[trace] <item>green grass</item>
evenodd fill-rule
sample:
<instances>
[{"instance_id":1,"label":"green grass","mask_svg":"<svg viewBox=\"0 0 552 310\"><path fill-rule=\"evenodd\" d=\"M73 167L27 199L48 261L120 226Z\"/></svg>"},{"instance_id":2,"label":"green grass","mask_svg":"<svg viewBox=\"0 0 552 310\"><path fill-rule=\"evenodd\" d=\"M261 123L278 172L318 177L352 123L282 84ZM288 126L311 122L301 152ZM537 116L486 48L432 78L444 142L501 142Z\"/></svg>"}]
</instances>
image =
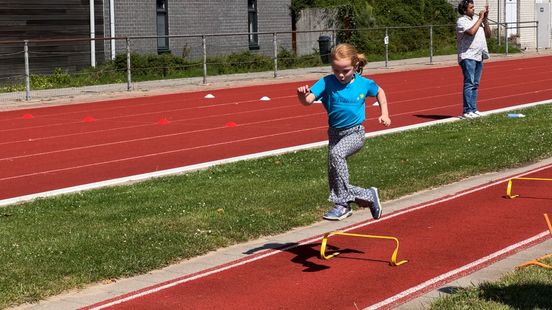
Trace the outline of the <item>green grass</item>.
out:
<instances>
[{"instance_id":1,"label":"green grass","mask_svg":"<svg viewBox=\"0 0 552 310\"><path fill-rule=\"evenodd\" d=\"M182 175L161 178L126 186L112 187L80 193L36 200L28 203L0 208L0 286L0 308L37 300L94 282L139 274L217 249L263 236L276 234L319 221L322 213L331 205L327 202L326 149L321 148L267 158L240 162ZM418 191L454 182L470 176L525 164L552 156L552 125L552 106L548 105L522 111L526 118L511 119L501 114L470 121L463 121L367 139L364 149L350 159L351 181L355 185L380 187L383 201Z\"/></svg>"},{"instance_id":2,"label":"green grass","mask_svg":"<svg viewBox=\"0 0 552 310\"><path fill-rule=\"evenodd\" d=\"M552 309L552 270L533 266L521 269L517 269L495 282L486 282L476 287L462 288L457 289L450 296L444 297L434 301L431 305L431 309L438 310L473 309L508 310L509 309ZM541 261L552 266L552 259L546 259Z\"/></svg>"}]
</instances>

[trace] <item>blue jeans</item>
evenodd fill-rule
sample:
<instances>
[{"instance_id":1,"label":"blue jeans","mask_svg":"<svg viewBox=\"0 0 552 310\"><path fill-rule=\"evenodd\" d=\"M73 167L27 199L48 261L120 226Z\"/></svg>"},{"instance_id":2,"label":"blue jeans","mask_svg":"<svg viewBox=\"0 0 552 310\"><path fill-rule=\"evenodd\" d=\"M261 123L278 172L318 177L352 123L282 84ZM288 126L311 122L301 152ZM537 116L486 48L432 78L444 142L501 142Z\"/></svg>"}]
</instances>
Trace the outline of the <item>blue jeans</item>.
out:
<instances>
[{"instance_id":1,"label":"blue jeans","mask_svg":"<svg viewBox=\"0 0 552 310\"><path fill-rule=\"evenodd\" d=\"M465 59L460 62L464 78L463 93L463 113L475 112L477 109L477 103L478 89L483 67L483 62L470 59Z\"/></svg>"}]
</instances>

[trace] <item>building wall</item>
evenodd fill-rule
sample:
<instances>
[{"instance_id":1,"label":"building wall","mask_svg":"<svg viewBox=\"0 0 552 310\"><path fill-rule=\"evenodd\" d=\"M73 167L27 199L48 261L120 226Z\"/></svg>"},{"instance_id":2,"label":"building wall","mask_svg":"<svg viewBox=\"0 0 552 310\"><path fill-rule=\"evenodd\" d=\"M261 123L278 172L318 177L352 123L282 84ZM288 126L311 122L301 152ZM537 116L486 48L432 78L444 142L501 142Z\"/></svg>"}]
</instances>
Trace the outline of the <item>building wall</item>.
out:
<instances>
[{"instance_id":1,"label":"building wall","mask_svg":"<svg viewBox=\"0 0 552 310\"><path fill-rule=\"evenodd\" d=\"M519 22L528 21L536 21L535 0L529 0L521 1L523 0L518 0L519 4ZM530 48L532 49L536 47L536 28L518 28L519 42L522 48ZM533 26L533 24L525 24L521 23L520 26L522 27L529 26L529 25Z\"/></svg>"},{"instance_id":2,"label":"building wall","mask_svg":"<svg viewBox=\"0 0 552 310\"><path fill-rule=\"evenodd\" d=\"M334 34L331 32L300 32L303 31L324 30L329 29L328 25L329 21L335 18L336 11L332 10L317 8L308 8L301 11L300 17L296 24L298 33L297 33L296 38L297 54L301 56L313 54L314 52L319 51L319 45L318 40L321 35L328 36L330 37L332 42L334 42Z\"/></svg>"},{"instance_id":3,"label":"building wall","mask_svg":"<svg viewBox=\"0 0 552 310\"><path fill-rule=\"evenodd\" d=\"M209 56L249 50L248 37L248 15L247 0L218 0L204 1L168 0L168 19L170 36L189 36L196 35L196 37L174 37L169 40L169 47L172 54L194 58L202 57L203 52L201 35L208 34L243 33L242 35L206 37L207 52ZM136 0L115 0L115 36L129 37L156 36L156 1ZM258 32L291 32L291 19L289 11L291 0L258 0ZM147 54L157 54L157 42L155 38L145 39L135 39L131 40L132 52L136 51ZM273 51L273 35L259 35L259 50L255 52L272 55ZM286 34L278 35L279 45L287 49L291 49L291 34ZM109 35L109 0L104 0L105 24L105 32ZM117 53L125 52L124 41L117 41ZM109 50L109 42L105 42L106 50Z\"/></svg>"},{"instance_id":4,"label":"building wall","mask_svg":"<svg viewBox=\"0 0 552 310\"><path fill-rule=\"evenodd\" d=\"M31 73L37 74L42 73L49 73L58 67L73 71L90 65L90 42L86 41L74 42L32 42L38 40L77 38L90 38L89 5L88 0L0 0L0 41L16 41L31 40L29 47L29 60L31 64ZM24 75L23 43L0 45L0 77L15 76L20 76ZM101 1L96 1L95 19L96 27L95 33L97 37L103 37L103 14ZM103 44L99 41L96 45L96 53L101 55L103 51Z\"/></svg>"},{"instance_id":5,"label":"building wall","mask_svg":"<svg viewBox=\"0 0 552 310\"><path fill-rule=\"evenodd\" d=\"M531 0L523 0L521 5L520 12L520 21L537 21L536 8L535 3L539 1ZM535 28L521 28L520 31L520 43L522 48L526 48L533 49L536 47L537 39L536 37L537 33ZM552 0L540 0L540 3L549 3L552 7ZM549 35L549 40L552 40L552 31ZM549 18L552 25L552 14ZM526 24L521 26L526 26L530 24Z\"/></svg>"},{"instance_id":6,"label":"building wall","mask_svg":"<svg viewBox=\"0 0 552 310\"><path fill-rule=\"evenodd\" d=\"M149 0L114 0L115 24L115 37L147 37L156 36L156 2ZM157 44L156 39L137 39L131 41L131 50L144 53L157 53ZM113 37L110 31L110 21L109 0L103 0L104 14L105 18L104 31L108 37ZM116 49L116 53L126 53L126 40L115 40ZM109 58L111 48L109 40L105 42L106 57Z\"/></svg>"}]
</instances>

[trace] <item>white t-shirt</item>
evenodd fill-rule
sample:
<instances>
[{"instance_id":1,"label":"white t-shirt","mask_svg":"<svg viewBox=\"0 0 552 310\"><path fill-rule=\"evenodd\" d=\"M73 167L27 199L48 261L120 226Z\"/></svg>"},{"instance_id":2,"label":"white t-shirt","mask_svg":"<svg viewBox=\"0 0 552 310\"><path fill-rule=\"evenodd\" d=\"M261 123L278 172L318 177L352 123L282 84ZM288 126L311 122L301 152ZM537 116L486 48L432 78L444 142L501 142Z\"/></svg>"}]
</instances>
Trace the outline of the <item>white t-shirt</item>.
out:
<instances>
[{"instance_id":1,"label":"white t-shirt","mask_svg":"<svg viewBox=\"0 0 552 310\"><path fill-rule=\"evenodd\" d=\"M471 28L478 20L465 15L464 15L459 17L456 24L458 57L458 63L465 59L472 59L478 61L489 58L489 55L483 23L474 36L470 36L464 32Z\"/></svg>"}]
</instances>

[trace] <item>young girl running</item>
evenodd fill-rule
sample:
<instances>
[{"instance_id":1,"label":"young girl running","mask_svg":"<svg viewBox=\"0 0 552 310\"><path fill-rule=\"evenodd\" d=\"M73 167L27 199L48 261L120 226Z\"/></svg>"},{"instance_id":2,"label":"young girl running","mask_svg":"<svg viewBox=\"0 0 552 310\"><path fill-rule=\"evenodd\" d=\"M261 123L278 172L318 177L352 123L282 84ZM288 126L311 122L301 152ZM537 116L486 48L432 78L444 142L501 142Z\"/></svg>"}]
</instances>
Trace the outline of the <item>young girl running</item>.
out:
<instances>
[{"instance_id":1,"label":"young girl running","mask_svg":"<svg viewBox=\"0 0 552 310\"><path fill-rule=\"evenodd\" d=\"M329 126L328 130L329 146L328 158L329 200L334 204L333 208L324 214L324 219L331 220L341 220L353 214L350 203L354 202L363 207L369 207L374 219L380 219L382 212L377 187L363 188L349 184L349 175L347 163L347 158L357 152L363 147L365 138L365 128L361 125L365 118L365 97L377 97L382 115L377 120L386 127L392 123L389 117L385 92L373 81L361 76L364 67L367 63L366 57L349 44L340 44L331 52L333 74L323 77L311 87L307 85L297 88L298 100L305 106L311 105L315 100L320 99L327 112Z\"/></svg>"}]
</instances>

